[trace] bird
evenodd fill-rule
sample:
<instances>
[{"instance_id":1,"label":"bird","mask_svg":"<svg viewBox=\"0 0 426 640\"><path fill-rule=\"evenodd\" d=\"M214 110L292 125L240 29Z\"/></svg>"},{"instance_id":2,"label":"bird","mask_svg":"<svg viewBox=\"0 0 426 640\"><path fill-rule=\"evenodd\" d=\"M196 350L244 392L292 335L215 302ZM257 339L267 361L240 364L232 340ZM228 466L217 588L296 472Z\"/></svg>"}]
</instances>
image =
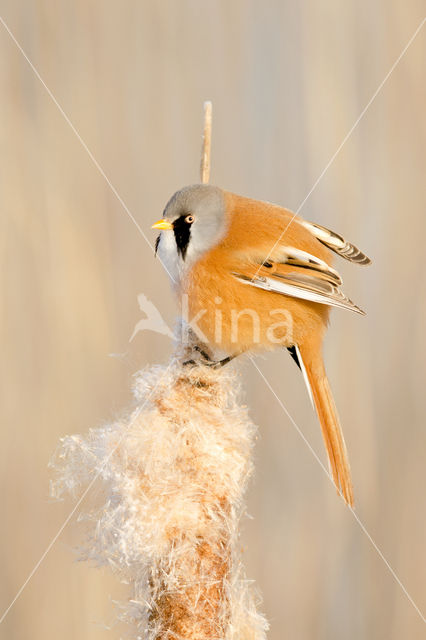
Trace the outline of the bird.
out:
<instances>
[{"instance_id":1,"label":"bird","mask_svg":"<svg viewBox=\"0 0 426 640\"><path fill-rule=\"evenodd\" d=\"M351 508L354 503L353 486L345 441L323 361L322 347L331 307L341 308L365 315L341 290L342 278L332 265L334 254L356 264L367 265L372 262L365 254L338 234L318 224L306 221L300 216L278 205L237 195L210 184L193 184L180 189L168 200L161 219L151 227L161 231L155 242L155 250L170 276L182 310L184 306L194 325L200 343L197 347L209 365L222 365L241 354L281 348L286 348L302 373L319 420L332 478L338 492ZM227 357L215 361L208 354L213 353L226 353Z\"/></svg>"}]
</instances>

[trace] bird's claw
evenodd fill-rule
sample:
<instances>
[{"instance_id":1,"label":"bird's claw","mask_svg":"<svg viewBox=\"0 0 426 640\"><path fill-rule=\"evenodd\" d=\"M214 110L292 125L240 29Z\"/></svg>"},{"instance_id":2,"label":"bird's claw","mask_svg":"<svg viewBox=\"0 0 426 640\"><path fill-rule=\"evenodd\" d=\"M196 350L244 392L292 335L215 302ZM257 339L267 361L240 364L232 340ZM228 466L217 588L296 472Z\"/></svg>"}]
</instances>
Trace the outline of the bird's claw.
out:
<instances>
[{"instance_id":1,"label":"bird's claw","mask_svg":"<svg viewBox=\"0 0 426 640\"><path fill-rule=\"evenodd\" d=\"M222 367L228 363L233 359L233 356L228 356L223 359L218 361L214 361L209 358L207 359L203 357L197 361L193 359L188 360L182 363L184 366L191 365L201 365L209 367L213 369L217 369Z\"/></svg>"}]
</instances>

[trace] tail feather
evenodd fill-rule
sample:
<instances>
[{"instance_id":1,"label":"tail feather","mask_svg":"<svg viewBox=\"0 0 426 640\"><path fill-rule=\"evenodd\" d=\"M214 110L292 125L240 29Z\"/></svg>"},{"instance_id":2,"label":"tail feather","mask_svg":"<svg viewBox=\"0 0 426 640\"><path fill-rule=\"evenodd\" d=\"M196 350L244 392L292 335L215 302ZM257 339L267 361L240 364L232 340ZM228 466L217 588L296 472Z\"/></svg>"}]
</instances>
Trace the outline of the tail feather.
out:
<instances>
[{"instance_id":1,"label":"tail feather","mask_svg":"<svg viewBox=\"0 0 426 640\"><path fill-rule=\"evenodd\" d=\"M331 391L324 367L320 350L312 352L312 346L306 347L300 343L299 352L301 357L312 394L315 406L320 423L323 437L327 452L332 476L337 489L349 506L353 506L354 502L350 469L347 452L339 420Z\"/></svg>"}]
</instances>

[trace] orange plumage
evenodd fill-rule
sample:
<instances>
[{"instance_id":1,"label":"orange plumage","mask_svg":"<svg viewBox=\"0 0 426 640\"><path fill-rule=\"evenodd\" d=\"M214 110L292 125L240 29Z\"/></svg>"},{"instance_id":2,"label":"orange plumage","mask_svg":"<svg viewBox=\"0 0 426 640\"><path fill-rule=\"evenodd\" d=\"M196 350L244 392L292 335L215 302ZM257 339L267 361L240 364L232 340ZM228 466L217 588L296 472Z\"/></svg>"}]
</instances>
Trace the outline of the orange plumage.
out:
<instances>
[{"instance_id":1,"label":"orange plumage","mask_svg":"<svg viewBox=\"0 0 426 640\"><path fill-rule=\"evenodd\" d=\"M311 334L320 332L321 337L326 327L329 310L326 306L249 287L232 277L233 271L251 278L256 275L269 275L270 270L261 266L255 257L267 256L280 234L284 232L281 244L295 246L330 262L332 253L322 245L294 219L288 228L286 228L293 216L291 212L278 206L226 193L226 211L229 218L229 229L224 239L201 258L188 273L182 284L181 293L188 293L190 317L194 317L202 310L207 310L196 323L212 345L229 352L277 348L277 344L268 339L268 329L279 321L279 314L270 316L271 311L285 309L292 318L294 342L298 343ZM232 337L232 311L240 312L245 309L256 310L260 321L260 338L258 342L253 342L253 320L250 314L240 314L237 335ZM301 270L287 265L274 263L274 258L278 251L278 246L269 257L277 272L282 273ZM222 315L222 338L217 342L216 324L219 310ZM292 341L286 341L287 330L281 346L291 346ZM217 303L219 297L223 302Z\"/></svg>"}]
</instances>

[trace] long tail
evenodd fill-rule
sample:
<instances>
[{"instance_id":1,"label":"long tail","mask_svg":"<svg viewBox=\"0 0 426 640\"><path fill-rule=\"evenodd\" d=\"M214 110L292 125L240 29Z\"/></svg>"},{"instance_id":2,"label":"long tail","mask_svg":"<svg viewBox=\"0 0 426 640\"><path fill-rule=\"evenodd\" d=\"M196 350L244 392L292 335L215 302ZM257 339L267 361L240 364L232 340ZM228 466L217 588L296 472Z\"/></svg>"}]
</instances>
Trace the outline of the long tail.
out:
<instances>
[{"instance_id":1,"label":"long tail","mask_svg":"<svg viewBox=\"0 0 426 640\"><path fill-rule=\"evenodd\" d=\"M300 365L312 397L321 426L323 437L327 452L332 476L337 489L349 506L353 506L354 502L350 469L346 447L332 394L323 363L320 346L314 345L310 342L305 344L298 344L297 354L301 361Z\"/></svg>"}]
</instances>

